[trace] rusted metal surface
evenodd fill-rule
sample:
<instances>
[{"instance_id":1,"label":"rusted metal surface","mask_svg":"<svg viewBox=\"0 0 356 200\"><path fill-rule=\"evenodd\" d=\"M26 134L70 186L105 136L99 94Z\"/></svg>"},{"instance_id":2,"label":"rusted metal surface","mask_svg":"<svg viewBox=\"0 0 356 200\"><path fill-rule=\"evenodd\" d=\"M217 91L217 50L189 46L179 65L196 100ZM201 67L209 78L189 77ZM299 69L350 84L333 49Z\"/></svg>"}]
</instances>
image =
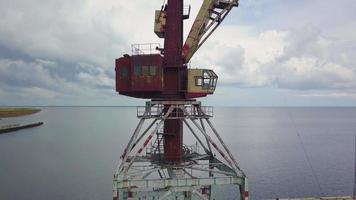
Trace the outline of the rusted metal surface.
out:
<instances>
[{"instance_id":1,"label":"rusted metal surface","mask_svg":"<svg viewBox=\"0 0 356 200\"><path fill-rule=\"evenodd\" d=\"M164 157L166 162L171 163L178 163L182 162L183 156L183 121L184 120L179 117L183 116L183 112L179 109L175 107L169 115L167 120L165 121L163 129L164 145ZM166 105L164 110L167 111L172 106L170 105ZM178 117L174 119L170 118L172 116L176 116Z\"/></svg>"},{"instance_id":2,"label":"rusted metal surface","mask_svg":"<svg viewBox=\"0 0 356 200\"><path fill-rule=\"evenodd\" d=\"M169 119L183 119L188 117L191 118L208 118L213 116L214 110L212 106L201 106L201 103L198 101L192 101L188 104L184 101L150 101L146 103L146 106L138 106L137 109L137 117L140 118L154 118L158 119L161 118L164 113L163 110L165 105L169 105L175 108L178 108L183 105L185 108L186 113L182 113L174 109L168 118Z\"/></svg>"},{"instance_id":3,"label":"rusted metal surface","mask_svg":"<svg viewBox=\"0 0 356 200\"><path fill-rule=\"evenodd\" d=\"M187 67L187 52L190 58L197 50L200 45L199 41L208 39L201 37L206 34L210 35L225 17L232 8L237 4L237 0L205 0L201 9L204 14L197 18L187 39L185 47L183 49L183 20L189 18L190 5L188 11L184 14L183 0L169 0L168 3L163 5L161 10L155 12L155 33L160 37L164 38L164 49L160 48L159 44L138 44L132 45L132 56L126 55L116 60L116 91L123 95L139 98L154 99L169 99L180 100L204 97L209 94L213 94L215 90L217 76L211 77L211 84L205 83L197 84L196 76L189 78L189 74L193 74L196 69L189 71ZM201 81L207 80L206 77L201 77ZM204 15L205 19L199 19ZM200 35L195 37L196 33ZM209 9L212 5L213 9ZM186 48L190 45L192 47ZM150 72L155 71L155 73Z\"/></svg>"},{"instance_id":4,"label":"rusted metal surface","mask_svg":"<svg viewBox=\"0 0 356 200\"><path fill-rule=\"evenodd\" d=\"M180 0L168 0L168 3L165 7L167 24L165 30L164 55L163 61L164 81L164 94L168 95L169 98L185 99L184 92L187 89L181 84L186 79L187 71L187 66L183 65L183 61L181 57L181 53L183 42L183 7L184 1ZM182 119L167 119L164 124L163 130L164 144L164 157L166 162L171 163L180 163L183 158L183 123ZM169 111L170 105L165 105L164 111L165 115ZM172 112L177 112L177 110L173 108Z\"/></svg>"},{"instance_id":5,"label":"rusted metal surface","mask_svg":"<svg viewBox=\"0 0 356 200\"><path fill-rule=\"evenodd\" d=\"M240 192L239 199L248 200L248 181L246 176L240 168L226 146L212 125L208 120L211 116L204 113L200 102L194 101L151 101L146 103L146 108L132 136L121 157L120 164L114 176L114 198L125 199L133 198L160 199L180 199L189 193L191 195L189 199L210 199L214 187L218 185L233 185L239 188ZM166 142L167 138L165 135L169 132L163 128L168 120L179 120L183 123L181 128L183 131L183 125L187 127L190 132L194 137L196 141L191 141L194 145L189 146L185 145L179 146L172 141ZM156 114L150 114L152 107L163 108L156 110ZM164 146L167 144L179 148L174 150ZM146 121L151 122L147 125L144 125ZM182 149L182 151L177 153L178 149ZM140 130L144 127L148 127L144 130ZM220 138L214 141L214 137ZM201 148L204 152L199 152ZM167 154L166 151L172 151Z\"/></svg>"},{"instance_id":6,"label":"rusted metal surface","mask_svg":"<svg viewBox=\"0 0 356 200\"><path fill-rule=\"evenodd\" d=\"M162 56L158 54L154 54L152 55L140 55L128 56L120 58L116 60L116 90L121 94L133 97L142 98L151 98L160 97L160 93L163 89L163 85L162 78L163 80L162 69Z\"/></svg>"}]
</instances>

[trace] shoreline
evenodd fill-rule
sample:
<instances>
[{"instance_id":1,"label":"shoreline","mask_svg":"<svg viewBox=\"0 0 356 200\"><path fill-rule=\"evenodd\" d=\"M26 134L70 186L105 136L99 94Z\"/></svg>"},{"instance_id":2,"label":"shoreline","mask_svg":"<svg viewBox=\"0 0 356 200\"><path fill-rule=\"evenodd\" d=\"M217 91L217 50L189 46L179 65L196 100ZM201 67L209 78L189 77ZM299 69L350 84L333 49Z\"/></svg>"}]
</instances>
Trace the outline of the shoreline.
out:
<instances>
[{"instance_id":1,"label":"shoreline","mask_svg":"<svg viewBox=\"0 0 356 200\"><path fill-rule=\"evenodd\" d=\"M37 113L41 111L41 109L27 108L0 108L0 118L6 118L19 117L33 114Z\"/></svg>"}]
</instances>

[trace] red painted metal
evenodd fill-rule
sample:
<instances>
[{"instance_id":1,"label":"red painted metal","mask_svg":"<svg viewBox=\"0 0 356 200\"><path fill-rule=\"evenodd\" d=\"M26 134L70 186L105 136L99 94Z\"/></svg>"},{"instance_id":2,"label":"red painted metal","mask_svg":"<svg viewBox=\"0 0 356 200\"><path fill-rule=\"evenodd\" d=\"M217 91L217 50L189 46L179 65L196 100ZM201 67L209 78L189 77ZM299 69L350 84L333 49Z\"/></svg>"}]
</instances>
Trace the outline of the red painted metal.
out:
<instances>
[{"instance_id":1,"label":"red painted metal","mask_svg":"<svg viewBox=\"0 0 356 200\"><path fill-rule=\"evenodd\" d=\"M162 63L163 57L159 54L153 54L149 55L145 55L125 56L116 60L116 89L120 94L133 97L140 98L160 98L163 90L163 84Z\"/></svg>"},{"instance_id":2,"label":"red painted metal","mask_svg":"<svg viewBox=\"0 0 356 200\"><path fill-rule=\"evenodd\" d=\"M116 59L116 65L115 69L116 73L116 91L123 92L130 91L131 89L131 71L130 73L131 67L131 59L128 57L121 57L123 58ZM127 78L122 76L124 69L127 70L128 74ZM130 66L130 68L127 67Z\"/></svg>"},{"instance_id":3,"label":"red painted metal","mask_svg":"<svg viewBox=\"0 0 356 200\"><path fill-rule=\"evenodd\" d=\"M128 192L128 197L131 198L133 197L133 193L132 192Z\"/></svg>"},{"instance_id":4,"label":"red painted metal","mask_svg":"<svg viewBox=\"0 0 356 200\"><path fill-rule=\"evenodd\" d=\"M184 63L182 56L183 36L183 4L184 0L168 0L164 8L166 16L166 23L164 37L164 42L163 57L158 54L125 56L116 60L116 90L123 95L139 98L146 98L164 100L184 100L188 98L203 97L207 94L187 94L187 67ZM164 150L166 163L177 163L181 162L183 155L183 121L179 119L177 120L170 119L165 121L163 134L164 140ZM156 66L156 75L147 75L147 67Z\"/></svg>"},{"instance_id":5,"label":"red painted metal","mask_svg":"<svg viewBox=\"0 0 356 200\"><path fill-rule=\"evenodd\" d=\"M184 87L181 83L182 83L186 80L186 76L185 76L187 68L183 63L182 55L183 35L183 0L168 0L166 7L166 22L167 20L165 33L164 54L163 62L164 74L164 94L166 94L171 98L184 99L184 95L183 91Z\"/></svg>"},{"instance_id":6,"label":"red painted metal","mask_svg":"<svg viewBox=\"0 0 356 200\"><path fill-rule=\"evenodd\" d=\"M247 198L249 197L249 192L247 191L244 192L244 197Z\"/></svg>"},{"instance_id":7,"label":"red painted metal","mask_svg":"<svg viewBox=\"0 0 356 200\"><path fill-rule=\"evenodd\" d=\"M167 23L165 32L164 55L163 61L164 79L164 94L168 95L170 98L183 99L185 98L184 94L185 88L183 84L187 79L187 69L186 65L183 65L182 53L183 37L183 0L168 0L166 7L167 19L166 17ZM181 162L183 154L183 121L179 119L166 120L164 127L164 155L166 162L178 163Z\"/></svg>"},{"instance_id":8,"label":"red painted metal","mask_svg":"<svg viewBox=\"0 0 356 200\"><path fill-rule=\"evenodd\" d=\"M185 58L188 53L191 49L191 48L188 44L184 44L183 48L182 49L182 56L184 60L184 63L187 63L187 60Z\"/></svg>"},{"instance_id":9,"label":"red painted metal","mask_svg":"<svg viewBox=\"0 0 356 200\"><path fill-rule=\"evenodd\" d=\"M172 119L170 120L166 120L164 126L164 157L166 162L171 163L178 163L182 161L183 151L183 120L181 119ZM175 110L174 109L173 113L177 113L179 111ZM178 115L182 115L184 113L178 113Z\"/></svg>"},{"instance_id":10,"label":"red painted metal","mask_svg":"<svg viewBox=\"0 0 356 200\"><path fill-rule=\"evenodd\" d=\"M206 97L208 93L204 93L200 92L202 93L186 93L186 95L185 95L187 99L198 98L202 97Z\"/></svg>"}]
</instances>

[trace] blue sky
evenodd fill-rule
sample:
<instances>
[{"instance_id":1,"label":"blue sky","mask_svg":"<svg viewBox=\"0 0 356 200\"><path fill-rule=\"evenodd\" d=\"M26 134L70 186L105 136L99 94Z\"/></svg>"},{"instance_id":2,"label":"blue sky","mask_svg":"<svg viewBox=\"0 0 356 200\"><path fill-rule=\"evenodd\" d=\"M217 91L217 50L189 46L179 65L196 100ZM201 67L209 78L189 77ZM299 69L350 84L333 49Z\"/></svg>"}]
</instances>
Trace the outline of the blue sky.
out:
<instances>
[{"instance_id":1,"label":"blue sky","mask_svg":"<svg viewBox=\"0 0 356 200\"><path fill-rule=\"evenodd\" d=\"M329 0L240 0L240 7L234 9L224 22L193 58L191 65L195 67L213 68L220 77L216 94L203 99L206 104L224 106L356 106L356 60L356 20L356 1L352 0L333 1ZM33 105L133 105L142 104L141 100L120 96L114 91L114 59L130 51L131 43L163 42L153 34L153 14L155 9L159 9L163 1L159 0L133 0L129 1L107 0L103 1L87 0L54 0L46 1L34 0L26 1L16 0L8 1L0 0L0 106ZM202 0L185 0L186 4L191 4L193 8L190 21L186 22L185 27L187 33Z\"/></svg>"}]
</instances>

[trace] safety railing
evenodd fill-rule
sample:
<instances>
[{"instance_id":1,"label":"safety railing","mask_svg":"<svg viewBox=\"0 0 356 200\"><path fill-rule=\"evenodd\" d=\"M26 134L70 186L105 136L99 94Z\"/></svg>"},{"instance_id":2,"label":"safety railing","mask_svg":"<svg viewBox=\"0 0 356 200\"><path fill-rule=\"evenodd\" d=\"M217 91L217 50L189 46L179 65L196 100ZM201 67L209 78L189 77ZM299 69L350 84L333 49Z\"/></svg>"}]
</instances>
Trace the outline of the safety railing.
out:
<instances>
[{"instance_id":1,"label":"safety railing","mask_svg":"<svg viewBox=\"0 0 356 200\"><path fill-rule=\"evenodd\" d=\"M171 119L194 118L208 118L213 116L214 112L214 110L212 106L201 106L195 102L193 103L188 101L184 103L180 102L175 104L173 101L171 104L157 103L148 102L147 101L146 106L138 106L137 109L137 117L140 118L163 118L163 117L170 107L172 107L169 115L166 119Z\"/></svg>"},{"instance_id":2,"label":"safety railing","mask_svg":"<svg viewBox=\"0 0 356 200\"><path fill-rule=\"evenodd\" d=\"M190 15L191 7L191 5L184 5L183 10L183 18L185 19L189 19Z\"/></svg>"},{"instance_id":3,"label":"safety railing","mask_svg":"<svg viewBox=\"0 0 356 200\"><path fill-rule=\"evenodd\" d=\"M132 51L132 55L145 55L158 54L160 53L159 48L160 50L160 44L158 43L145 43L141 44L133 44L131 45Z\"/></svg>"}]
</instances>

